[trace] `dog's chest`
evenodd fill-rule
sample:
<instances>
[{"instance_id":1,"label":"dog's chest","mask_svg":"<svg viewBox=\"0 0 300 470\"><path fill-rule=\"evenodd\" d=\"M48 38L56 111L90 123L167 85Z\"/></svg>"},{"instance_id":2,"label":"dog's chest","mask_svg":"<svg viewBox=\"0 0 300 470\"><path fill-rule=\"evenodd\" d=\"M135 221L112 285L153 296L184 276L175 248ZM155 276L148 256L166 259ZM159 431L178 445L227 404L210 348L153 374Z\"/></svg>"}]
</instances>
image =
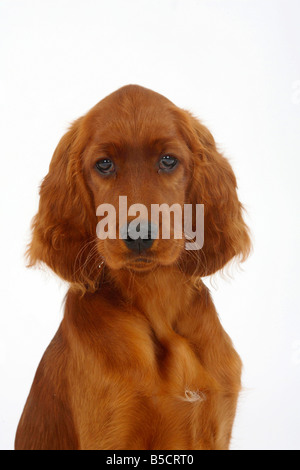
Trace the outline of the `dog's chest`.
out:
<instances>
[{"instance_id":1,"label":"dog's chest","mask_svg":"<svg viewBox=\"0 0 300 470\"><path fill-rule=\"evenodd\" d=\"M84 368L86 364L80 370L80 388L74 397L76 401L77 416L83 447L87 445L93 448L112 449L184 449L201 447L201 429L211 404L212 380L187 340L169 328L165 330L160 330L160 336L142 322L130 320L122 323L122 338L117 332L121 330L115 322L110 330L102 330L101 336L107 339L102 344L99 364L92 356L90 360L94 362L94 375L85 373ZM94 422L91 426L90 418Z\"/></svg>"},{"instance_id":2,"label":"dog's chest","mask_svg":"<svg viewBox=\"0 0 300 470\"><path fill-rule=\"evenodd\" d=\"M194 402L198 400L203 400L204 396L204 391L208 386L209 378L200 361L200 359L196 354L187 340L183 337L173 331L169 330L165 337L159 339L153 334L153 349L155 360L155 371L154 375L157 375L156 385L166 392L168 391L174 395L175 394L178 399L189 402Z\"/></svg>"},{"instance_id":3,"label":"dog's chest","mask_svg":"<svg viewBox=\"0 0 300 470\"><path fill-rule=\"evenodd\" d=\"M207 413L211 400L211 393L213 389L213 381L201 364L200 360L191 347L187 340L174 332L169 330L165 337L158 339L154 333L150 338L152 346L151 354L144 358L144 367L134 373L135 380L134 389L131 390L133 401L130 400L129 410L134 410L135 421L132 419L132 433L130 439L135 447L150 448L181 449L200 446L201 436L201 426L203 426L203 418ZM150 344L148 339L144 344Z\"/></svg>"}]
</instances>

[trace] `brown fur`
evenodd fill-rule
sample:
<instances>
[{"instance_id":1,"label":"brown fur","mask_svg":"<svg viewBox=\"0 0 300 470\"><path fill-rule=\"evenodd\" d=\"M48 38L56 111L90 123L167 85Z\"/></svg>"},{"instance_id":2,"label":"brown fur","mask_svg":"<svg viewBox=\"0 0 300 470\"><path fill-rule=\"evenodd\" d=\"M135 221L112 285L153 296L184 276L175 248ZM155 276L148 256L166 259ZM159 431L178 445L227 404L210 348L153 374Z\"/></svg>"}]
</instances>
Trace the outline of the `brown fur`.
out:
<instances>
[{"instance_id":1,"label":"brown fur","mask_svg":"<svg viewBox=\"0 0 300 470\"><path fill-rule=\"evenodd\" d=\"M228 162L218 151L210 132L190 114L160 95L144 88L132 85L122 88L103 100L84 116L76 121L60 142L54 154L49 171L41 186L39 211L33 222L33 237L28 253L31 265L44 261L57 275L70 283L63 322L40 363L17 432L15 449L228 449L238 396L240 390L241 362L219 320L208 290L199 278L222 269L234 256L244 260L249 253L250 243L247 228L242 218L242 207L237 197L235 176ZM205 239L202 251L184 251L184 240L155 240L149 254L152 261L147 269L135 269L134 256L121 240L99 240L96 236L96 207L103 202L118 205L119 195L128 195L128 205L138 202L150 207L151 203L203 203L205 207ZM160 175L154 167L159 156L168 152L179 156L180 165L172 174ZM103 156L109 156L117 163L117 176L102 178L94 169L95 161Z\"/></svg>"}]
</instances>

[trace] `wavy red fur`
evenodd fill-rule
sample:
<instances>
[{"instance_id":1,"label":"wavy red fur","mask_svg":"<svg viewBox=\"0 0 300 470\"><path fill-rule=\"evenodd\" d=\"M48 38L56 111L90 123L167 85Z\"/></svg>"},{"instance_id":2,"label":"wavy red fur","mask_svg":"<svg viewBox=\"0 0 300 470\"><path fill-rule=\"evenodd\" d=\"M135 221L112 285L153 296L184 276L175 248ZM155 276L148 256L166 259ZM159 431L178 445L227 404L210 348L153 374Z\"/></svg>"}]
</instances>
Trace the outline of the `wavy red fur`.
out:
<instances>
[{"instance_id":1,"label":"wavy red fur","mask_svg":"<svg viewBox=\"0 0 300 470\"><path fill-rule=\"evenodd\" d=\"M16 449L228 449L241 382L241 361L221 325L210 295L200 278L221 270L231 259L245 260L250 251L250 241L236 189L236 179L229 163L218 150L210 132L188 112L180 109L164 97L145 88L131 85L120 89L100 102L84 116L76 121L58 144L47 175L41 186L39 210L34 219L32 240L28 250L29 264L44 263L70 284L63 320L55 337L45 353L37 371L16 435ZM149 251L150 267L136 270L132 267L135 260L122 240L99 240L96 236L96 207L103 202L117 206L119 195L127 195L129 204L139 202L148 207L154 203L205 204L204 246L200 251L187 252L184 248L184 240L156 240ZM181 163L173 174L163 175L157 171L157 160L166 150L175 153ZM108 156L115 161L117 172L113 177L103 178L94 170L97 157Z\"/></svg>"}]
</instances>

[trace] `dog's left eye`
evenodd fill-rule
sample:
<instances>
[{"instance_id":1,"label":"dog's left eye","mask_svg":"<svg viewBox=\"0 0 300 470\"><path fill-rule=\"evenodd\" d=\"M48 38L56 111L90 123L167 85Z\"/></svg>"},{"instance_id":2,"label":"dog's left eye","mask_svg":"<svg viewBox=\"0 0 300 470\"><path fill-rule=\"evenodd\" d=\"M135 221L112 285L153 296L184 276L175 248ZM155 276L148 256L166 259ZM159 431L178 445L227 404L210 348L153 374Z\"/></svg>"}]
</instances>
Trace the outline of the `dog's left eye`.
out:
<instances>
[{"instance_id":1,"label":"dog's left eye","mask_svg":"<svg viewBox=\"0 0 300 470\"><path fill-rule=\"evenodd\" d=\"M178 164L178 160L174 157L169 155L166 155L162 156L159 162L159 169L165 171L170 171Z\"/></svg>"}]
</instances>

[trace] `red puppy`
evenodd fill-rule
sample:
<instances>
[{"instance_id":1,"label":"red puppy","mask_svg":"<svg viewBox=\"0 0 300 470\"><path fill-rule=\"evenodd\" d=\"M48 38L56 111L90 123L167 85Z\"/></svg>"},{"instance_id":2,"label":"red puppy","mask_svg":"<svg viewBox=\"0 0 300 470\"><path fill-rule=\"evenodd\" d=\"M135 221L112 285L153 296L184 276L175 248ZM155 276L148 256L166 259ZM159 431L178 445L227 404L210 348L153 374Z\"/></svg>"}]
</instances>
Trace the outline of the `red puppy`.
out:
<instances>
[{"instance_id":1,"label":"red puppy","mask_svg":"<svg viewBox=\"0 0 300 470\"><path fill-rule=\"evenodd\" d=\"M71 285L66 298L64 319L40 362L17 432L15 449L228 449L240 386L241 362L219 320L208 290L202 282L201 277L213 274L236 256L241 262L247 257L250 247L248 231L242 217L242 207L236 194L236 179L228 162L218 151L211 133L189 113L179 108L159 94L138 86L126 86L107 97L74 123L61 140L54 154L49 171L41 186L39 209L33 223L33 238L28 252L31 265L42 261ZM127 196L128 204L141 203L148 209L153 204L205 204L204 245L201 250L187 251L184 239L139 238L98 239L96 232L97 223L96 208L104 202L118 208L119 196Z\"/></svg>"}]
</instances>

